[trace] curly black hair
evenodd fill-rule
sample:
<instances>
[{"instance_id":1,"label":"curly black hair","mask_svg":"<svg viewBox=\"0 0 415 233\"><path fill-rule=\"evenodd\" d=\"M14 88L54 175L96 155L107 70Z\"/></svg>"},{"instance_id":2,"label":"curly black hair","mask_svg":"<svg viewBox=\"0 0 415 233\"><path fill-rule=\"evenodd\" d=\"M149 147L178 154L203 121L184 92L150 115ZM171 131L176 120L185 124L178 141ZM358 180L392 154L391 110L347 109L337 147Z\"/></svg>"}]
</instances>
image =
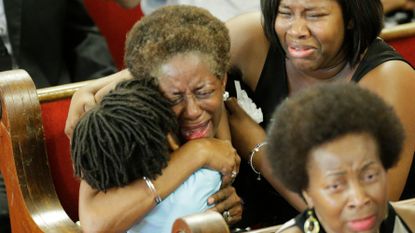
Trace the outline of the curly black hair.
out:
<instances>
[{"instance_id":1,"label":"curly black hair","mask_svg":"<svg viewBox=\"0 0 415 233\"><path fill-rule=\"evenodd\" d=\"M217 78L222 79L228 70L230 61L230 42L229 33L224 23L212 15L206 10L191 6L180 5L176 6L169 6L163 7L144 17L134 25L127 35L124 60L126 66L134 77L141 73L148 73L155 77L159 77L158 73L161 65L167 62L176 55L193 53L204 59L210 66L210 70Z\"/></svg>"},{"instance_id":2,"label":"curly black hair","mask_svg":"<svg viewBox=\"0 0 415 233\"><path fill-rule=\"evenodd\" d=\"M169 148L166 137L168 133L177 134L178 130L177 118L171 108L171 103L162 95L154 77L143 77L139 79L134 79L121 82L103 98L101 103L84 115L77 125L72 136L71 155L74 165L75 175L83 179L92 187L101 191L114 187L121 187L145 176L151 179L156 178L167 165L169 157Z\"/></svg>"},{"instance_id":3,"label":"curly black hair","mask_svg":"<svg viewBox=\"0 0 415 233\"><path fill-rule=\"evenodd\" d=\"M387 170L396 164L399 159L404 139L404 132L400 122L392 107L388 105L377 95L352 83L333 83L314 86L296 95L285 100L274 112L271 125L268 129L267 140L270 144L267 148L267 158L272 168L274 176L278 177L285 186L299 194L308 187L309 180L306 166L311 150L321 145L351 133L366 133L373 137L379 149L379 156L383 166Z\"/></svg>"}]
</instances>

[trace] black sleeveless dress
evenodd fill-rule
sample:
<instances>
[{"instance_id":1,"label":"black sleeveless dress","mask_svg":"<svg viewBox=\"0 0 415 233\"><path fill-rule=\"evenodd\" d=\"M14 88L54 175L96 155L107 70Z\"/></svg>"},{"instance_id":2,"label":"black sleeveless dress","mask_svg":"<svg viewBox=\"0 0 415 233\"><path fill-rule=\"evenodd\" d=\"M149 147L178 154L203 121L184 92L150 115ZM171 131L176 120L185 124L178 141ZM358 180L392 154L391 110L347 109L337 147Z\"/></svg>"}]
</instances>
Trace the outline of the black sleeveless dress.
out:
<instances>
[{"instance_id":1,"label":"black sleeveless dress","mask_svg":"<svg viewBox=\"0 0 415 233\"><path fill-rule=\"evenodd\" d=\"M299 213L278 193L273 188L265 179L257 180L257 177L246 163L241 163L240 172L234 184L238 194L245 201L243 217L240 226L254 226L263 227L278 224L282 224L295 216ZM262 72L255 91L253 92L245 85L241 82L242 87L256 104L256 105L262 109L264 120L260 125L265 129L269 123L274 110L289 94L288 82L286 74L285 57L278 48L270 47L266 59ZM400 60L409 63L392 48L380 39L376 39L371 45L352 78L352 81L359 82L365 74L384 62L392 60ZM406 199L411 197L415 197L415 164L413 161L410 172L403 194L400 199ZM227 90L235 97L234 80L240 80L240 73L235 70L231 70L228 77L228 81Z\"/></svg>"}]
</instances>

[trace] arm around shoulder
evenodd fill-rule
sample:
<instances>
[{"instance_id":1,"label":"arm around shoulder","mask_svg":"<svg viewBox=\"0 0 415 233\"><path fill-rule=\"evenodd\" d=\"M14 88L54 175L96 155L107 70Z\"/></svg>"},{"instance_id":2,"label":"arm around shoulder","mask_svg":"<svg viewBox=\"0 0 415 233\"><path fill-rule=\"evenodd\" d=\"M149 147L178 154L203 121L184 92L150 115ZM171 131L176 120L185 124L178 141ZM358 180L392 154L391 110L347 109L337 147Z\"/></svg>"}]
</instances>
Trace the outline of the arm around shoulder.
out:
<instances>
[{"instance_id":1,"label":"arm around shoulder","mask_svg":"<svg viewBox=\"0 0 415 233\"><path fill-rule=\"evenodd\" d=\"M150 190L145 181L140 179L133 182L123 187L111 188L105 192L101 192L92 188L84 181L81 182L79 202L79 213L82 230L86 232L124 232L130 228L139 221L150 211L156 206L154 193ZM159 177L152 182L158 195L163 199L176 189L195 171L202 167L208 167L219 171L223 174L230 174L237 165L234 157L229 154L235 152L229 142L225 142L217 139L201 139L199 140L193 140L185 144L171 154L171 158L167 166Z\"/></svg>"},{"instance_id":2,"label":"arm around shoulder","mask_svg":"<svg viewBox=\"0 0 415 233\"><path fill-rule=\"evenodd\" d=\"M95 106L102 98L105 94L109 92L117 83L123 80L129 79L132 77L129 71L125 69L114 74L95 80L89 84L83 87L76 91L72 97L66 122L65 127L65 134L71 139L73 131L77 123L84 113Z\"/></svg>"}]
</instances>

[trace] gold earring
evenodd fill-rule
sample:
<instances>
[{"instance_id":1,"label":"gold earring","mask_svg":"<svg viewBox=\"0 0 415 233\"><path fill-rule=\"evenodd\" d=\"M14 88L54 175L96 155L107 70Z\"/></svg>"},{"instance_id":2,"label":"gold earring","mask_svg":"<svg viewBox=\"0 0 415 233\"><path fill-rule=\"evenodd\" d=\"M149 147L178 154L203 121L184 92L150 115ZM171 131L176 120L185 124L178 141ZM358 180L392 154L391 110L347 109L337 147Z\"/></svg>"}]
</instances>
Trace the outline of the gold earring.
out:
<instances>
[{"instance_id":1,"label":"gold earring","mask_svg":"<svg viewBox=\"0 0 415 233\"><path fill-rule=\"evenodd\" d=\"M307 233L319 233L320 229L320 226L318 221L314 216L314 211L311 209L307 211L308 218L306 220L304 224L304 232Z\"/></svg>"}]
</instances>

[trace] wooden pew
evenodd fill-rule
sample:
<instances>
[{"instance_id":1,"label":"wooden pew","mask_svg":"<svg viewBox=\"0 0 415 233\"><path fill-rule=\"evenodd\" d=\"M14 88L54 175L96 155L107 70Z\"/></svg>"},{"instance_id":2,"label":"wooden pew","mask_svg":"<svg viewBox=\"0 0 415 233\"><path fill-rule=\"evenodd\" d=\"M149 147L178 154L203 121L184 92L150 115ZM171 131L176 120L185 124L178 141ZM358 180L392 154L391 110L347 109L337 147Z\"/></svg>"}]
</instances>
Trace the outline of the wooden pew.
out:
<instances>
[{"instance_id":1,"label":"wooden pew","mask_svg":"<svg viewBox=\"0 0 415 233\"><path fill-rule=\"evenodd\" d=\"M230 233L230 229L223 218L222 215L217 212L211 211L205 211L207 212L187 216L177 219L174 223L172 229L172 233ZM247 233L273 233L277 231L280 227L280 225L268 227L244 232Z\"/></svg>"},{"instance_id":2,"label":"wooden pew","mask_svg":"<svg viewBox=\"0 0 415 233\"><path fill-rule=\"evenodd\" d=\"M381 36L384 40L398 51L405 59L409 61L412 66L415 67L415 22L413 23L403 24L392 28L384 29L382 32Z\"/></svg>"},{"instance_id":3,"label":"wooden pew","mask_svg":"<svg viewBox=\"0 0 415 233\"><path fill-rule=\"evenodd\" d=\"M5 180L9 206L11 223L13 232L81 232L79 227L75 223L78 219L78 198L79 182L73 175L69 152L69 142L63 131L71 95L80 86L87 82L59 86L55 88L42 89L37 91L33 82L29 75L24 70L14 70L12 71L0 72L0 95L1 109L0 136L1 140L0 153L0 168Z\"/></svg>"}]
</instances>

